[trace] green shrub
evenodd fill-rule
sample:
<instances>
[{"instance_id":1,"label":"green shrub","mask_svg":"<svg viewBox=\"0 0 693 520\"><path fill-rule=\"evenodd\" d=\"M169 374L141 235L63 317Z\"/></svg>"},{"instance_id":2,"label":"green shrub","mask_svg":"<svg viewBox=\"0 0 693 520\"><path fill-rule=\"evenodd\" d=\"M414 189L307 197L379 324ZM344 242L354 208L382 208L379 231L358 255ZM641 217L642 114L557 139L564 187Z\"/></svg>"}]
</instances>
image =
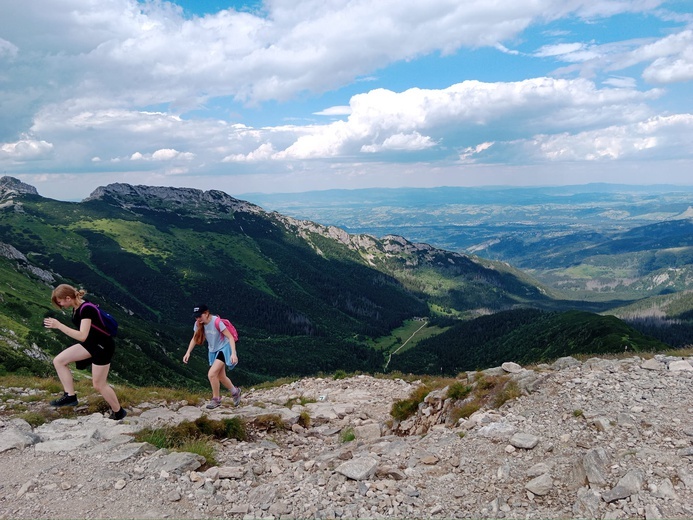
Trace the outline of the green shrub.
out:
<instances>
[{"instance_id":1,"label":"green shrub","mask_svg":"<svg viewBox=\"0 0 693 520\"><path fill-rule=\"evenodd\" d=\"M283 406L290 408L297 404L304 406L309 403L313 403L317 401L313 398L309 398L302 395L297 398L292 398L286 401Z\"/></svg>"},{"instance_id":2,"label":"green shrub","mask_svg":"<svg viewBox=\"0 0 693 520\"><path fill-rule=\"evenodd\" d=\"M414 401L410 399L406 399L402 400L398 400L393 403L390 413L393 418L397 420L402 421L413 415L417 411L419 403Z\"/></svg>"},{"instance_id":3,"label":"green shrub","mask_svg":"<svg viewBox=\"0 0 693 520\"><path fill-rule=\"evenodd\" d=\"M298 422L299 425L305 428L309 428L311 424L311 419L310 414L306 411L305 410L300 413L299 417Z\"/></svg>"},{"instance_id":4,"label":"green shrub","mask_svg":"<svg viewBox=\"0 0 693 520\"><path fill-rule=\"evenodd\" d=\"M515 399L521 396L521 392L519 387L515 381L509 381L495 397L494 402L494 407L499 408L505 403L510 400Z\"/></svg>"},{"instance_id":5,"label":"green shrub","mask_svg":"<svg viewBox=\"0 0 693 520\"><path fill-rule=\"evenodd\" d=\"M282 418L279 414L267 414L256 417L252 422L253 426L257 428L268 432L287 429L287 426L284 422Z\"/></svg>"},{"instance_id":6,"label":"green shrub","mask_svg":"<svg viewBox=\"0 0 693 520\"><path fill-rule=\"evenodd\" d=\"M248 436L245 426L244 422L238 417L227 419L222 420L225 426L225 436L228 438L232 438L241 441L247 440Z\"/></svg>"},{"instance_id":7,"label":"green shrub","mask_svg":"<svg viewBox=\"0 0 693 520\"><path fill-rule=\"evenodd\" d=\"M177 449L181 451L193 453L200 455L205 458L206 465L213 466L218 465L214 455L214 448L208 440L202 438L198 439L192 439L185 442Z\"/></svg>"},{"instance_id":8,"label":"green shrub","mask_svg":"<svg viewBox=\"0 0 693 520\"><path fill-rule=\"evenodd\" d=\"M437 387L441 384L439 382L436 386L423 385L416 387L410 394L409 398L395 401L391 408L390 414L394 418L401 421L416 413L419 404L424 401L425 398L433 388Z\"/></svg>"},{"instance_id":9,"label":"green shrub","mask_svg":"<svg viewBox=\"0 0 693 520\"><path fill-rule=\"evenodd\" d=\"M472 391L472 387L470 385L466 385L460 382L455 382L448 387L447 398L455 400L464 399Z\"/></svg>"},{"instance_id":10,"label":"green shrub","mask_svg":"<svg viewBox=\"0 0 693 520\"><path fill-rule=\"evenodd\" d=\"M341 430L339 438L340 438L340 442L343 443L350 442L356 439L356 436L354 430L354 429L350 426L343 429Z\"/></svg>"},{"instance_id":11,"label":"green shrub","mask_svg":"<svg viewBox=\"0 0 693 520\"><path fill-rule=\"evenodd\" d=\"M137 442L147 442L157 447L179 451L190 451L205 456L209 463L214 458L209 455L213 450L210 440L217 439L233 438L239 440L245 440L247 436L245 425L239 418L235 418L220 420L210 420L205 415L192 422L186 420L175 426L160 428L144 428L134 435ZM189 449L194 446L194 450Z\"/></svg>"},{"instance_id":12,"label":"green shrub","mask_svg":"<svg viewBox=\"0 0 693 520\"><path fill-rule=\"evenodd\" d=\"M48 421L47 417L43 414L38 412L26 412L18 416L19 418L24 420L32 426L32 428L36 428L36 427L46 423Z\"/></svg>"},{"instance_id":13,"label":"green shrub","mask_svg":"<svg viewBox=\"0 0 693 520\"><path fill-rule=\"evenodd\" d=\"M467 418L477 411L481 408L481 403L477 400L472 401L464 403L459 406L453 407L450 413L450 418L453 424L455 424L462 418Z\"/></svg>"}]
</instances>

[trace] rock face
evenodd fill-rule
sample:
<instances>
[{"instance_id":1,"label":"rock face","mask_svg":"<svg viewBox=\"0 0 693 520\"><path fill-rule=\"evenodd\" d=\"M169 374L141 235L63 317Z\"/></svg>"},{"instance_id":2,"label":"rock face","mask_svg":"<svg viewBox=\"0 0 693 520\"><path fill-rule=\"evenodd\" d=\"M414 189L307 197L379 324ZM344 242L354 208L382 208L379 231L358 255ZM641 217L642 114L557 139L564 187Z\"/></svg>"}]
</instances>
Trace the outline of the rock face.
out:
<instances>
[{"instance_id":1,"label":"rock face","mask_svg":"<svg viewBox=\"0 0 693 520\"><path fill-rule=\"evenodd\" d=\"M0 518L538 518L693 518L693 371L668 369L673 362L693 363L693 358L654 357L661 370L642 358L571 360L529 371L511 366L513 377L532 380L523 395L494 410L482 410L453 424L445 417L446 401L443 391L430 393L411 420L412 430L403 429L389 414L393 401L408 397L417 383L361 376L344 379L306 379L272 389L248 390L239 408L232 407L229 397L214 411L184 403L141 403L119 424L97 414L61 419L33 428L21 419L10 419L6 409L0 429ZM216 445L217 466L206 468L198 455L157 450L148 444L134 442L130 434L142 428L164 426L205 415L214 418L280 415L287 428L262 434L249 441L224 440ZM28 393L28 389L2 389L3 395ZM311 416L311 425L299 425L302 412ZM345 443L346 429L357 437Z\"/></svg>"},{"instance_id":2,"label":"rock face","mask_svg":"<svg viewBox=\"0 0 693 520\"><path fill-rule=\"evenodd\" d=\"M0 177L0 200L12 195L13 194L23 194L38 195L36 188L28 184L22 182L18 179L8 176Z\"/></svg>"},{"instance_id":3,"label":"rock face","mask_svg":"<svg viewBox=\"0 0 693 520\"><path fill-rule=\"evenodd\" d=\"M219 190L202 191L197 189L133 185L122 183L114 183L96 189L83 201L98 200L108 198L117 202L127 208L145 207L151 209L160 208L163 204L168 209L179 207L184 207L189 211L194 210L198 211L206 208L215 213L219 211L221 207L233 211L244 211L254 213L264 211L260 208L248 202L236 199Z\"/></svg>"}]
</instances>

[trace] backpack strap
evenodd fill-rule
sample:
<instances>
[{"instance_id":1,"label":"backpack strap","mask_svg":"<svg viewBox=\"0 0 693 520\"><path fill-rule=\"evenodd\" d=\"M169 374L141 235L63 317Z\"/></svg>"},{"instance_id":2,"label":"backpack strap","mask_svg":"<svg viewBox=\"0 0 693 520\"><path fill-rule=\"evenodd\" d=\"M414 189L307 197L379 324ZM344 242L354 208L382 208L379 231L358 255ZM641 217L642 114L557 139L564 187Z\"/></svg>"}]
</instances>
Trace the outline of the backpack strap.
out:
<instances>
[{"instance_id":1,"label":"backpack strap","mask_svg":"<svg viewBox=\"0 0 693 520\"><path fill-rule=\"evenodd\" d=\"M215 326L216 329L221 333L220 327L221 317L217 315L214 322Z\"/></svg>"},{"instance_id":2,"label":"backpack strap","mask_svg":"<svg viewBox=\"0 0 693 520\"><path fill-rule=\"evenodd\" d=\"M85 301L80 308L80 320L81 318L81 311L84 306L90 306L96 309L98 315L101 322L102 328L95 325L92 319L91 327L104 334L110 337L110 333L106 330L107 328L104 321L99 308L98 305L92 303L87 301Z\"/></svg>"}]
</instances>

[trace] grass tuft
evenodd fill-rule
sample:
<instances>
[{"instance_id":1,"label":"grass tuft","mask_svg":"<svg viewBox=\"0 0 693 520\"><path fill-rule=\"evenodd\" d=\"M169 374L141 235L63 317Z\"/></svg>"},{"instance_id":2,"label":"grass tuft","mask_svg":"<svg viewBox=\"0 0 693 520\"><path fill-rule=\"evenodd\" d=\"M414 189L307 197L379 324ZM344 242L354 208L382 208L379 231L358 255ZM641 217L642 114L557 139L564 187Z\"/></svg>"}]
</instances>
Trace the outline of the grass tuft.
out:
<instances>
[{"instance_id":1,"label":"grass tuft","mask_svg":"<svg viewBox=\"0 0 693 520\"><path fill-rule=\"evenodd\" d=\"M353 441L357 438L356 437L353 427L349 426L341 430L339 437L339 439L341 443L345 443Z\"/></svg>"}]
</instances>

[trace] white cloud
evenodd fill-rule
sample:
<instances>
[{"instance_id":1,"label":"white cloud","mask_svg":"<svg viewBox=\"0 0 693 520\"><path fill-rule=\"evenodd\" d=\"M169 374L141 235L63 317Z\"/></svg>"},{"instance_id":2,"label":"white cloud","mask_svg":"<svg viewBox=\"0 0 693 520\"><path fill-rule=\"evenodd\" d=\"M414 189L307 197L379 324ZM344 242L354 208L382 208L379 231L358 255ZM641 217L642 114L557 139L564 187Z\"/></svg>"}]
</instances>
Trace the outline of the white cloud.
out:
<instances>
[{"instance_id":1,"label":"white cloud","mask_svg":"<svg viewBox=\"0 0 693 520\"><path fill-rule=\"evenodd\" d=\"M614 76L607 79L602 83L617 88L622 88L633 89L637 87L637 82L634 78L628 77Z\"/></svg>"},{"instance_id":2,"label":"white cloud","mask_svg":"<svg viewBox=\"0 0 693 520\"><path fill-rule=\"evenodd\" d=\"M535 52L535 56L540 57L546 57L563 56L585 50L585 45L581 43L563 43L559 44L554 44L542 46L539 50Z\"/></svg>"},{"instance_id":3,"label":"white cloud","mask_svg":"<svg viewBox=\"0 0 693 520\"><path fill-rule=\"evenodd\" d=\"M168 102L180 112L200 106L212 97L229 96L248 103L290 99L303 92L323 92L353 81L391 63L411 59L434 52L449 54L464 46L499 46L535 22L575 14L594 17L651 9L662 1L636 2L576 0L567 4L561 0L517 0L500 8L494 3L483 0L460 2L441 0L403 5L397 0L276 1L267 3L265 15L229 10L185 20L180 9L167 2L140 3L130 0L109 0L105 2L85 2L81 0L32 0L30 9L22 0L4 0L0 6L0 30L5 42L3 48L17 49L15 67L22 75L10 86L21 92L29 80L46 100L57 101L86 97L110 99L113 106L139 106Z\"/></svg>"},{"instance_id":4,"label":"white cloud","mask_svg":"<svg viewBox=\"0 0 693 520\"><path fill-rule=\"evenodd\" d=\"M474 156L480 154L485 151L492 147L496 143L490 142L485 142L477 145L473 147L468 147L461 151L459 158L460 162L465 163L474 162Z\"/></svg>"},{"instance_id":5,"label":"white cloud","mask_svg":"<svg viewBox=\"0 0 693 520\"><path fill-rule=\"evenodd\" d=\"M359 151L371 153L394 149L407 150L418 150L435 146L446 133L445 144L454 147L464 147L472 144L478 130L502 123L514 127L511 131L518 134L537 127L550 127L555 130L580 129L600 124L611 124L615 121L631 121L648 115L648 110L641 105L644 100L657 95L656 91L645 93L630 89L597 89L593 83L584 79L571 80L544 78L536 78L531 80L503 83L484 83L476 81L466 81L441 90L420 89L416 88L399 93L381 89L354 96L351 101L351 113L346 121L337 121L327 125L304 127L300 136L289 146L273 155L274 159L301 159L349 156ZM455 140L448 134L457 127Z\"/></svg>"},{"instance_id":6,"label":"white cloud","mask_svg":"<svg viewBox=\"0 0 693 520\"><path fill-rule=\"evenodd\" d=\"M258 147L258 148L247 154L233 154L223 158L222 162L253 162L267 160L273 156L275 152L271 143L264 143Z\"/></svg>"},{"instance_id":7,"label":"white cloud","mask_svg":"<svg viewBox=\"0 0 693 520\"><path fill-rule=\"evenodd\" d=\"M10 42L0 37L0 59L9 58L14 58L17 54L19 50L17 47Z\"/></svg>"},{"instance_id":8,"label":"white cloud","mask_svg":"<svg viewBox=\"0 0 693 520\"><path fill-rule=\"evenodd\" d=\"M613 62L612 68L617 70L626 68L644 62L649 64L643 72L643 78L649 82L666 84L693 80L693 29L687 29L677 33L669 35L656 41L647 43L617 57Z\"/></svg>"},{"instance_id":9,"label":"white cloud","mask_svg":"<svg viewBox=\"0 0 693 520\"><path fill-rule=\"evenodd\" d=\"M331 116L336 116L349 115L351 112L351 107L347 105L341 106L335 106L313 113L314 115Z\"/></svg>"},{"instance_id":10,"label":"white cloud","mask_svg":"<svg viewBox=\"0 0 693 520\"><path fill-rule=\"evenodd\" d=\"M663 17L663 0L520 0L509 2L434 0L404 4L397 0L270 0L254 12L223 11L200 17L184 18L182 9L166 1L96 0L3 0L0 6L0 162L3 166L31 160L50 171L113 171L116 167L145 172L150 180L165 183L168 175L233 175L264 167L269 171L307 168L306 163L340 165L352 175L364 175L364 166L346 166L360 160L370 168L385 157L400 164L425 156L465 164L502 160L514 153L518 161L544 160L548 157L617 158L661 155L676 140L662 127L648 134L637 125L656 120L657 100L668 93L664 88L638 91L638 76L659 86L693 80L693 30L661 26L674 33L653 39L654 30L638 39L605 43L582 37L575 28L584 23L597 24L616 14L635 13ZM489 47L501 63L521 64L509 72L489 61L488 81L460 80L473 77L454 55L459 49ZM398 73L423 56L445 57L443 79L399 77ZM296 106L315 98L328 108L271 116L287 107L280 102L297 99ZM534 52L510 50L512 46L538 49ZM666 100L670 118L677 103ZM247 114L260 114L255 128ZM567 66L557 71L547 70L561 62ZM680 126L682 143L690 129ZM361 90L375 80L379 83L370 91ZM410 88L420 80L429 88ZM283 124L311 120L311 124Z\"/></svg>"},{"instance_id":11,"label":"white cloud","mask_svg":"<svg viewBox=\"0 0 693 520\"><path fill-rule=\"evenodd\" d=\"M161 149L151 153L147 153L135 152L130 156L130 160L135 161L156 161L160 162L178 160L192 160L195 156L195 154L188 152L180 152L174 149Z\"/></svg>"},{"instance_id":12,"label":"white cloud","mask_svg":"<svg viewBox=\"0 0 693 520\"><path fill-rule=\"evenodd\" d=\"M406 134L400 133L392 135L383 140L382 144L364 145L360 150L367 153L373 153L383 151L418 151L433 147L437 144L428 136L423 136L417 132L413 132Z\"/></svg>"},{"instance_id":13,"label":"white cloud","mask_svg":"<svg viewBox=\"0 0 693 520\"><path fill-rule=\"evenodd\" d=\"M4 143L0 144L0 159L5 158L15 161L27 161L47 158L53 152L53 144L44 141L40 141L29 139L23 139L13 143Z\"/></svg>"},{"instance_id":14,"label":"white cloud","mask_svg":"<svg viewBox=\"0 0 693 520\"><path fill-rule=\"evenodd\" d=\"M536 153L540 156L552 161L584 161L628 159L645 159L660 157L669 159L687 157L687 150L693 146L693 114L680 114L669 116L657 116L647 120L629 125L616 126L573 134L547 135L537 136L532 142L524 143L528 147L534 148Z\"/></svg>"}]
</instances>

